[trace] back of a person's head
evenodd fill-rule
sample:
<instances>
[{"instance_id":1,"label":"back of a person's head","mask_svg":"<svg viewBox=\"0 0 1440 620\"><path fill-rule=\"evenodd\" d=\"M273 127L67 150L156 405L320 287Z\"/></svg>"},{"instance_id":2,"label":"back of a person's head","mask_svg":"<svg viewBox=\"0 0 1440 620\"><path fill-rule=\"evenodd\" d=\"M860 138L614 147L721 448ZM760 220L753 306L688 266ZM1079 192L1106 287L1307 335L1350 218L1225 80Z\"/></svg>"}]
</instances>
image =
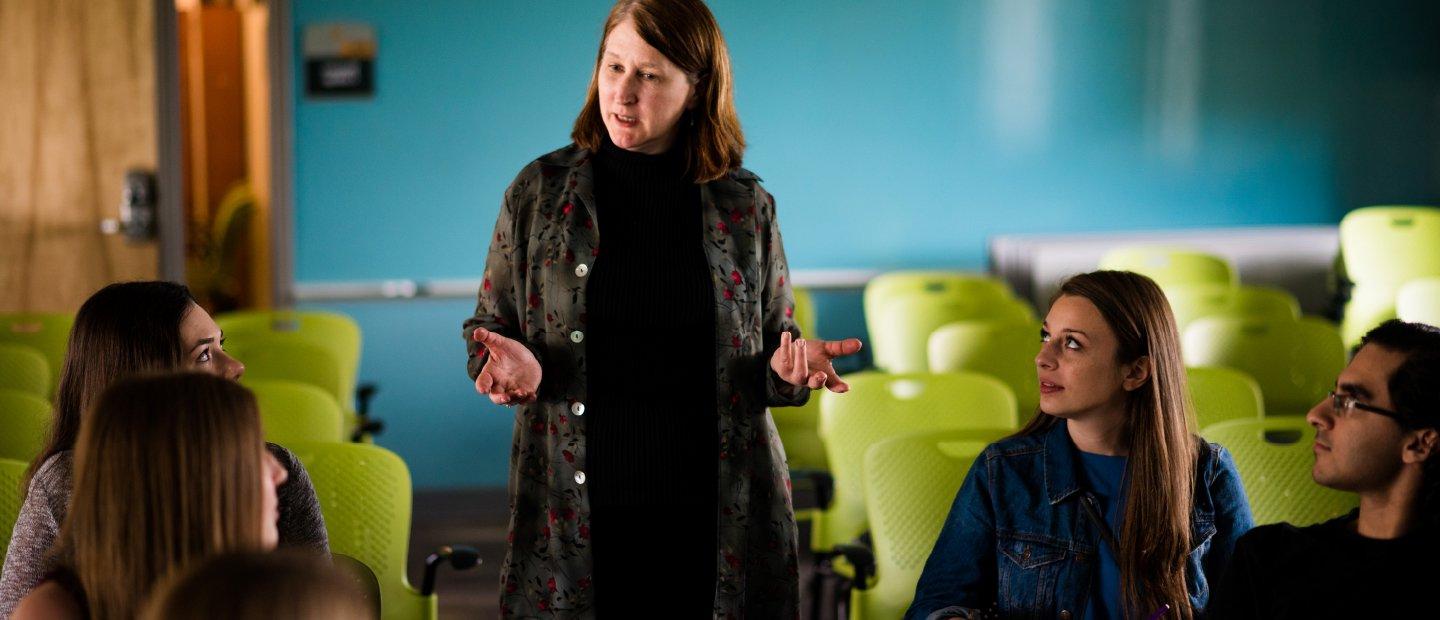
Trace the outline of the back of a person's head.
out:
<instances>
[{"instance_id":1,"label":"back of a person's head","mask_svg":"<svg viewBox=\"0 0 1440 620\"><path fill-rule=\"evenodd\" d=\"M103 390L120 379L138 374L177 370L181 365L184 353L180 330L181 323L196 301L184 285L162 281L137 281L111 284L94 293L78 310L72 327L55 397L54 421L47 444L31 467L32 473L46 459L58 452L71 449L78 434L80 419Z\"/></svg>"},{"instance_id":2,"label":"back of a person's head","mask_svg":"<svg viewBox=\"0 0 1440 620\"><path fill-rule=\"evenodd\" d=\"M376 617L375 601L366 601L364 591L356 581L321 556L299 551L278 551L271 553L242 553L221 555L206 559L165 581L155 589L141 616L142 620L268 620L272 619L341 620L360 620Z\"/></svg>"},{"instance_id":3,"label":"back of a person's head","mask_svg":"<svg viewBox=\"0 0 1440 620\"><path fill-rule=\"evenodd\" d=\"M87 596L92 618L132 617L145 591L162 575L193 560L226 551L260 550L263 546L263 514L261 476L265 449L254 395L237 383L198 372L125 378L104 391L84 418L75 451L73 494L57 552L77 575Z\"/></svg>"},{"instance_id":4,"label":"back of a person's head","mask_svg":"<svg viewBox=\"0 0 1440 620\"><path fill-rule=\"evenodd\" d=\"M1387 383L1393 409L1401 414L1397 421L1405 430L1432 429L1440 430L1440 329L1426 324L1390 320L1373 329L1362 338L1362 347L1375 346L1403 355L1404 359L1390 377ZM1432 527L1440 528L1440 455L1432 454L1424 464L1424 484L1421 510L1425 521Z\"/></svg>"}]
</instances>

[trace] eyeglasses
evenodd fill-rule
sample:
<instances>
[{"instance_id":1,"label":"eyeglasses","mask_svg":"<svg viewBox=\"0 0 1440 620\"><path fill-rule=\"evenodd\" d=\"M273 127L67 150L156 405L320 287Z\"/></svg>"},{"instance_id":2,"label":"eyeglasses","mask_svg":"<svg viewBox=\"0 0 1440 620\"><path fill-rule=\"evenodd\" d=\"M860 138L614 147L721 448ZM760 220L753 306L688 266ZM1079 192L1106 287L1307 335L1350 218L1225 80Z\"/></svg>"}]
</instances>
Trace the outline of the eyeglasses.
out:
<instances>
[{"instance_id":1,"label":"eyeglasses","mask_svg":"<svg viewBox=\"0 0 1440 620\"><path fill-rule=\"evenodd\" d=\"M1352 410L1357 409L1382 415L1400 421L1403 417L1399 412L1367 404L1359 401L1354 396L1338 393L1333 391L1329 394L1334 414L1349 414Z\"/></svg>"}]
</instances>

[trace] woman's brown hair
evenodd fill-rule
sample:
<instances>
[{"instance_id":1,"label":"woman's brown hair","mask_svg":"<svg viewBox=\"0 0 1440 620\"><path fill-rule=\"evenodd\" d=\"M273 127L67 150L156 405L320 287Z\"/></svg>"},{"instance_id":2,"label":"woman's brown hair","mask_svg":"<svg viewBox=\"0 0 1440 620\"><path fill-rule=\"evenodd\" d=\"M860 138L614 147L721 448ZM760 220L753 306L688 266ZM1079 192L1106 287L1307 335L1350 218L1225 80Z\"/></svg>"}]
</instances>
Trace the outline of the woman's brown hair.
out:
<instances>
[{"instance_id":1,"label":"woman's brown hair","mask_svg":"<svg viewBox=\"0 0 1440 620\"><path fill-rule=\"evenodd\" d=\"M263 550L262 481L265 448L256 401L248 390L232 381L198 372L124 379L103 392L83 419L75 451L74 488L68 513L55 552L58 565L69 567L81 585L91 619L134 618L153 583L187 563L223 552Z\"/></svg>"},{"instance_id":2,"label":"woman's brown hair","mask_svg":"<svg viewBox=\"0 0 1440 620\"><path fill-rule=\"evenodd\" d=\"M1178 332L1171 308L1160 288L1149 278L1128 271L1099 271L1073 276L1062 284L1056 297L1075 296L1091 301L1118 339L1117 361L1125 365L1145 358L1150 370L1147 383L1127 395L1125 433L1129 450L1127 491L1116 558L1121 575L1123 607L1132 614L1147 614L1168 603L1180 618L1194 618L1186 583L1186 566L1191 547L1191 515L1196 460L1201 441L1189 429L1189 400ZM1040 411L1018 434L1035 435L1052 428L1060 419Z\"/></svg>"},{"instance_id":3,"label":"woman's brown hair","mask_svg":"<svg viewBox=\"0 0 1440 620\"><path fill-rule=\"evenodd\" d=\"M309 620L359 620L378 617L378 600L367 600L365 590L358 582L335 566L326 558L309 552L281 550L269 553L232 553L207 559L157 586L146 605L141 620L267 620L279 618L301 618Z\"/></svg>"},{"instance_id":4,"label":"woman's brown hair","mask_svg":"<svg viewBox=\"0 0 1440 620\"><path fill-rule=\"evenodd\" d=\"M74 447L81 424L82 413L90 410L92 401L106 388L116 381L135 374L176 370L182 366L185 352L180 333L181 322L196 302L186 286L164 281L140 281L110 284L92 295L78 310L70 335L56 393L52 423L45 447L32 462L26 476L26 486L36 470L50 457Z\"/></svg>"},{"instance_id":5,"label":"woman's brown hair","mask_svg":"<svg viewBox=\"0 0 1440 620\"><path fill-rule=\"evenodd\" d=\"M682 115L677 128L676 146L685 152L688 173L697 184L712 181L741 166L745 143L733 97L733 82L727 46L714 16L701 0L619 0L613 7L604 25L600 48L584 106L574 124L572 139L577 145L592 151L599 149L607 135L599 105L598 72L604 53L605 42L614 28L628 19L632 21L640 37L685 72L696 88L697 104Z\"/></svg>"}]
</instances>

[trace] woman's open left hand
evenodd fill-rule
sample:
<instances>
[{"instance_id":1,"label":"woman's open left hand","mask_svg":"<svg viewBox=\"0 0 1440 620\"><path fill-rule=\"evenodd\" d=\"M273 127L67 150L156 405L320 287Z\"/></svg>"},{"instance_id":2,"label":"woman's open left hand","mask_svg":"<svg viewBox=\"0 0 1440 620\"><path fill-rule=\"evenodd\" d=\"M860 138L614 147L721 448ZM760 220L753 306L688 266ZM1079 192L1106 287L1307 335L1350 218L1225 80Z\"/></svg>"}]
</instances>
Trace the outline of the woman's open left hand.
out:
<instances>
[{"instance_id":1,"label":"woman's open left hand","mask_svg":"<svg viewBox=\"0 0 1440 620\"><path fill-rule=\"evenodd\" d=\"M477 392L486 395L496 404L505 405L526 404L535 400L542 373L541 366L529 349L519 342L483 328L476 328L472 333L472 339L488 351L488 357L475 382Z\"/></svg>"},{"instance_id":2,"label":"woman's open left hand","mask_svg":"<svg viewBox=\"0 0 1440 620\"><path fill-rule=\"evenodd\" d=\"M780 345L772 356L770 363L772 370L783 380L793 385L817 389L824 387L839 394L848 391L849 387L837 374L832 363L833 358L854 354L862 348L860 339L852 338L836 341L793 339L789 332L782 332Z\"/></svg>"}]
</instances>

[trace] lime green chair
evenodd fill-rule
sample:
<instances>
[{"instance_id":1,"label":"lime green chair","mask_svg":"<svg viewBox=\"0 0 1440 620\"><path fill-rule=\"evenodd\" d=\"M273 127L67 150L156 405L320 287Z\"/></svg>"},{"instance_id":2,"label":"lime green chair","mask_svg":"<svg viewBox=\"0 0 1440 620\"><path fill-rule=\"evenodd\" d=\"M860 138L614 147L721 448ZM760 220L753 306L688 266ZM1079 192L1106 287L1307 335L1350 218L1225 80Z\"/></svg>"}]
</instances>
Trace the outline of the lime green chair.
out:
<instances>
[{"instance_id":1,"label":"lime green chair","mask_svg":"<svg viewBox=\"0 0 1440 620\"><path fill-rule=\"evenodd\" d=\"M1038 381L1035 358L1039 350L1039 324L1001 323L982 321L966 321L944 325L931 334L928 343L928 366L931 373L963 371L979 372L993 376L1008 385L1016 396L1019 417L1024 418L1035 412L1039 405Z\"/></svg>"},{"instance_id":2,"label":"lime green chair","mask_svg":"<svg viewBox=\"0 0 1440 620\"><path fill-rule=\"evenodd\" d=\"M30 346L0 343L0 389L10 389L30 393L43 398L49 398L52 386L50 366L44 355Z\"/></svg>"},{"instance_id":3,"label":"lime green chair","mask_svg":"<svg viewBox=\"0 0 1440 620\"><path fill-rule=\"evenodd\" d=\"M1353 210L1344 217L1338 227L1345 274L1355 285L1344 311L1342 333L1346 346L1355 346L1365 332L1387 319L1395 318L1395 296L1405 283L1418 278L1440 276L1440 208L1419 206L1373 206Z\"/></svg>"},{"instance_id":4,"label":"lime green chair","mask_svg":"<svg viewBox=\"0 0 1440 620\"><path fill-rule=\"evenodd\" d=\"M924 372L928 369L927 344L930 334L943 325L959 321L986 320L1029 324L1035 320L1034 313L1026 303L1013 297L1003 283L987 277L960 273L925 272L911 273L902 272L879 276L867 285L864 295L866 322L876 367L887 372Z\"/></svg>"},{"instance_id":5,"label":"lime green chair","mask_svg":"<svg viewBox=\"0 0 1440 620\"><path fill-rule=\"evenodd\" d=\"M1187 366L1225 366L1246 373L1259 384L1264 399L1265 415L1302 415L1329 393L1345 364L1346 354L1335 327L1323 320L1308 317L1293 321L1271 321L1233 317L1213 316L1197 320L1186 329L1183 336L1182 348Z\"/></svg>"},{"instance_id":6,"label":"lime green chair","mask_svg":"<svg viewBox=\"0 0 1440 620\"><path fill-rule=\"evenodd\" d=\"M1346 513L1358 505L1357 496L1320 486L1313 481L1311 473L1315 459L1313 452L1314 430L1304 419L1291 417L1256 420L1235 420L1219 423L1202 430L1206 439L1224 446L1233 456L1257 526L1284 521L1299 526L1314 524Z\"/></svg>"},{"instance_id":7,"label":"lime green chair","mask_svg":"<svg viewBox=\"0 0 1440 620\"><path fill-rule=\"evenodd\" d=\"M382 620L432 619L438 617L436 596L423 596L409 584L406 571L411 522L412 498L411 476L405 463L394 453L374 445L346 443L298 443L287 446L301 460L310 476L320 502L332 552L354 558L373 571L380 585Z\"/></svg>"},{"instance_id":8,"label":"lime green chair","mask_svg":"<svg viewBox=\"0 0 1440 620\"><path fill-rule=\"evenodd\" d=\"M1422 323L1434 326L1440 326L1440 278L1421 278L1407 283L1400 288L1396 301L1397 317L1405 321Z\"/></svg>"},{"instance_id":9,"label":"lime green chair","mask_svg":"<svg viewBox=\"0 0 1440 620\"><path fill-rule=\"evenodd\" d=\"M226 351L243 363L246 369L241 381L247 385L254 381L290 381L315 386L331 396L339 403L346 402L341 369L330 350L303 341L287 338L272 338L265 336L231 337L227 334ZM356 423L355 415L342 405L342 409L345 413L343 424L348 433Z\"/></svg>"},{"instance_id":10,"label":"lime green chair","mask_svg":"<svg viewBox=\"0 0 1440 620\"><path fill-rule=\"evenodd\" d=\"M73 315L56 313L9 313L0 315L0 343L15 344L32 347L44 355L49 365L51 384L49 394L52 395L58 382L67 350L69 335L74 320Z\"/></svg>"},{"instance_id":11,"label":"lime green chair","mask_svg":"<svg viewBox=\"0 0 1440 620\"><path fill-rule=\"evenodd\" d=\"M843 395L825 391L821 396L820 436L824 442L833 477L833 498L825 508L817 513L812 524L811 548L818 553L827 553L838 545L849 543L866 531L863 465L864 451L877 441L903 434L924 431L993 429L997 437L1013 431L1018 425L1014 395L1006 385L991 376L971 372L890 374L875 372L862 372L845 376L851 390Z\"/></svg>"},{"instance_id":12,"label":"lime green chair","mask_svg":"<svg viewBox=\"0 0 1440 620\"><path fill-rule=\"evenodd\" d=\"M267 441L287 446L294 443L311 442L339 442L344 440L343 415L342 410L332 395L315 386L292 381L272 380L246 380L246 386L253 391L257 399Z\"/></svg>"},{"instance_id":13,"label":"lime green chair","mask_svg":"<svg viewBox=\"0 0 1440 620\"><path fill-rule=\"evenodd\" d=\"M339 369L338 382L332 390L342 407L351 408L356 388L362 345L361 331L357 323L349 317L338 313L318 311L262 311L257 310L225 313L217 316L216 321L227 337L227 346L244 343L253 339L271 342L297 341L324 349L332 356ZM238 357L248 368L251 363L248 358Z\"/></svg>"},{"instance_id":14,"label":"lime green chair","mask_svg":"<svg viewBox=\"0 0 1440 620\"><path fill-rule=\"evenodd\" d=\"M901 618L910 605L921 573L942 528L961 484L979 454L998 437L992 431L965 431L961 430L904 435L877 442L866 450L864 465L866 509L873 542L873 584L864 579L856 579L857 587L851 591L848 618L865 620Z\"/></svg>"},{"instance_id":15,"label":"lime green chair","mask_svg":"<svg viewBox=\"0 0 1440 620\"><path fill-rule=\"evenodd\" d=\"M1258 384L1245 373L1226 367L1187 367L1187 382L1193 408L1192 431L1197 432L1217 423L1232 420L1256 420L1264 417L1263 395Z\"/></svg>"},{"instance_id":16,"label":"lime green chair","mask_svg":"<svg viewBox=\"0 0 1440 620\"><path fill-rule=\"evenodd\" d=\"M27 462L35 458L43 448L48 434L52 416L52 407L48 401L31 393L13 390L0 390L0 459L13 459Z\"/></svg>"},{"instance_id":17,"label":"lime green chair","mask_svg":"<svg viewBox=\"0 0 1440 620\"><path fill-rule=\"evenodd\" d=\"M1108 252L1101 258L1099 269L1130 271L1147 276L1163 288L1179 285L1206 283L1234 286L1238 285L1238 277L1229 262L1221 257L1186 248L1158 245L1121 246Z\"/></svg>"},{"instance_id":18,"label":"lime green chair","mask_svg":"<svg viewBox=\"0 0 1440 620\"><path fill-rule=\"evenodd\" d=\"M805 405L798 407L775 407L770 410L778 433L782 441L790 470L828 471L823 445L818 434L819 406L819 391L812 391L810 398ZM796 287L794 291L795 304L794 318L804 338L817 338L813 298L807 290ZM797 513L797 517L805 518L809 515Z\"/></svg>"},{"instance_id":19,"label":"lime green chair","mask_svg":"<svg viewBox=\"0 0 1440 620\"><path fill-rule=\"evenodd\" d=\"M0 459L0 532L7 544L0 546L0 563L3 563L8 544L19 512L27 493L22 487L25 472L28 467L28 462L19 460Z\"/></svg>"},{"instance_id":20,"label":"lime green chair","mask_svg":"<svg viewBox=\"0 0 1440 620\"><path fill-rule=\"evenodd\" d=\"M1219 283L1174 284L1163 289L1181 331L1200 317L1221 315L1280 320L1297 320L1301 315L1298 300L1290 293L1279 288L1242 285L1238 287Z\"/></svg>"}]
</instances>

